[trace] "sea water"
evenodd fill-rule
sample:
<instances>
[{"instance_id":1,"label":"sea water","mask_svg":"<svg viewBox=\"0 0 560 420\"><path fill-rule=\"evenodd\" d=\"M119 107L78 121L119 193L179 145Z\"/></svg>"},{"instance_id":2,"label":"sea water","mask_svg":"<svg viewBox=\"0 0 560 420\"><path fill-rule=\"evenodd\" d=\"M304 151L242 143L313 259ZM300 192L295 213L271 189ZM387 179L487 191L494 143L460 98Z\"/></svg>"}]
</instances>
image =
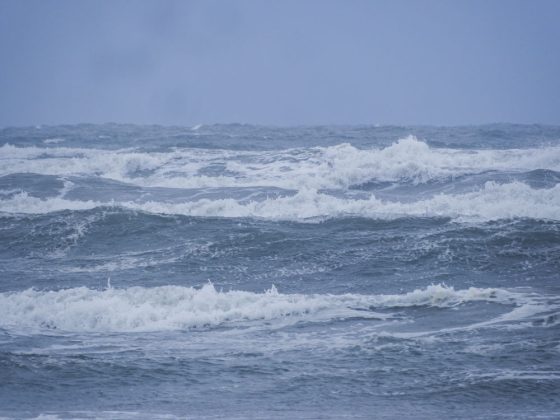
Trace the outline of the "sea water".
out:
<instances>
[{"instance_id":1,"label":"sea water","mask_svg":"<svg viewBox=\"0 0 560 420\"><path fill-rule=\"evenodd\" d=\"M307 127L283 128L236 125L170 127L105 124L1 129L0 134L0 417L15 418L515 418L560 418L560 127L511 125L460 127Z\"/></svg>"}]
</instances>

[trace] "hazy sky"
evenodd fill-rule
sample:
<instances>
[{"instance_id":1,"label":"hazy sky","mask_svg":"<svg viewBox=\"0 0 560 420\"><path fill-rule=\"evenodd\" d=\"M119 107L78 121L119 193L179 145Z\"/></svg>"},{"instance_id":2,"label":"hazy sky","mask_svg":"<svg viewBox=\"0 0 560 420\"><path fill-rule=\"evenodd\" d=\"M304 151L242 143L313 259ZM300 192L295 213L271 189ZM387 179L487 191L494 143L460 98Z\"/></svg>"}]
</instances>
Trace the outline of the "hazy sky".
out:
<instances>
[{"instance_id":1,"label":"hazy sky","mask_svg":"<svg viewBox=\"0 0 560 420\"><path fill-rule=\"evenodd\" d=\"M394 124L463 124L497 122L511 122L560 124L560 1L532 0L397 1L319 0L126 1L0 0L0 126L89 122L118 122L180 124L232 122L284 125L367 123Z\"/></svg>"}]
</instances>

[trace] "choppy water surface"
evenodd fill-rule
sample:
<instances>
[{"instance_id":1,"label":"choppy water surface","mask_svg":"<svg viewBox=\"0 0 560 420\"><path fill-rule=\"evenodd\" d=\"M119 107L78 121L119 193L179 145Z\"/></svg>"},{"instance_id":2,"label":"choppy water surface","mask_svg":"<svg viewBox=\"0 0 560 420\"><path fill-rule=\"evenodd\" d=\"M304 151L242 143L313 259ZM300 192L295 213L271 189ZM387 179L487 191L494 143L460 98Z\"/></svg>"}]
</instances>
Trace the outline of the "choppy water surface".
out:
<instances>
[{"instance_id":1,"label":"choppy water surface","mask_svg":"<svg viewBox=\"0 0 560 420\"><path fill-rule=\"evenodd\" d=\"M184 127L83 125L0 130L0 416L20 418L47 416L54 418L441 418L557 418L560 413L560 127L502 125L450 128L414 127L309 127L286 129L236 125Z\"/></svg>"}]
</instances>

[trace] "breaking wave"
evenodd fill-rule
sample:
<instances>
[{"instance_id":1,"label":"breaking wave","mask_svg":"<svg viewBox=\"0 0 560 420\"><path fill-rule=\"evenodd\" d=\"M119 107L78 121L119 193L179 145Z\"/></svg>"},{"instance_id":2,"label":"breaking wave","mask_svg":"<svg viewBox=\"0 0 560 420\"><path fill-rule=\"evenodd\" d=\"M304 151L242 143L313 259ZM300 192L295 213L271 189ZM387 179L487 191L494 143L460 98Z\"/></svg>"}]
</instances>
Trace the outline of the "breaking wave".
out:
<instances>
[{"instance_id":1,"label":"breaking wave","mask_svg":"<svg viewBox=\"0 0 560 420\"><path fill-rule=\"evenodd\" d=\"M300 221L341 217L361 217L379 219L392 219L404 217L440 217L451 218L457 221L485 221L518 218L530 218L548 220L560 220L560 184L548 189L535 189L521 182L514 182L502 184L489 181L480 190L459 194L447 194L441 193L430 198L411 202L398 202L379 199L372 195L368 198L358 199L339 197L309 189L302 189L294 195L266 199L259 201L242 202L229 198L211 200L205 199L176 203L151 201L143 202L127 201L123 202L109 201L108 202L71 200L60 197L41 199L22 192L0 201L0 211L6 213L40 214L68 210L84 210L109 206L148 213L202 217L255 218L275 220Z\"/></svg>"},{"instance_id":2,"label":"breaking wave","mask_svg":"<svg viewBox=\"0 0 560 420\"><path fill-rule=\"evenodd\" d=\"M397 295L321 294L281 294L273 287L262 294L243 291L219 291L209 283L200 288L173 286L164 286L151 288L139 287L99 290L80 287L55 291L41 291L30 289L19 292L0 293L0 328L24 330L54 329L65 331L98 332L139 332L188 329L193 328L226 325L234 326L242 322L283 320L326 321L334 319L358 318L388 319L390 314L373 312L377 310L424 306L429 307L449 308L469 302L482 301L519 306L528 302L525 295L501 289L472 288L459 290L443 285L433 285L404 294Z\"/></svg>"},{"instance_id":3,"label":"breaking wave","mask_svg":"<svg viewBox=\"0 0 560 420\"><path fill-rule=\"evenodd\" d=\"M56 147L17 147L9 145L0 146L0 176L16 173L33 173L45 175L72 176L95 176L145 187L163 187L186 188L266 186L288 189L301 189L345 188L375 181L408 181L418 184L433 180L491 171L528 171L538 169L560 171L560 147L555 146L542 148L498 150L474 150L434 148L410 135L383 149L359 149L347 143L328 147L319 147L273 151L241 151L189 148L178 148L164 152L143 152L132 149L110 150Z\"/></svg>"}]
</instances>

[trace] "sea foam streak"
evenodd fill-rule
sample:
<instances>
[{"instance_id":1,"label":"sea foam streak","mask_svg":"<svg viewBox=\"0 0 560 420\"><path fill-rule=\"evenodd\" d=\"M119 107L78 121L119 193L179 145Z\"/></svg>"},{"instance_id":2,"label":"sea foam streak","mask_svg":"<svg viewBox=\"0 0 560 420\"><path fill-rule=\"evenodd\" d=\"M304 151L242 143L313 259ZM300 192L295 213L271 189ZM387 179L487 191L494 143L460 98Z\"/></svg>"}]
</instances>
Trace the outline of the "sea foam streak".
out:
<instances>
[{"instance_id":1,"label":"sea foam streak","mask_svg":"<svg viewBox=\"0 0 560 420\"><path fill-rule=\"evenodd\" d=\"M560 184L548 189L534 189L524 183L514 182L503 184L488 182L477 191L460 194L440 194L428 199L404 203L378 199L372 194L369 199L343 198L304 188L294 195L244 203L231 199L204 199L179 203L157 202L153 201L143 202L107 202L70 200L58 197L47 199L40 199L24 193L16 194L5 200L0 200L0 212L18 214L40 214L66 210L85 210L106 206L111 206L131 210L159 214L204 217L257 218L276 220L300 221L341 217L362 217L378 219L391 219L403 217L447 217L460 221L484 221L515 218L529 218L549 220L560 220Z\"/></svg>"},{"instance_id":2,"label":"sea foam streak","mask_svg":"<svg viewBox=\"0 0 560 420\"><path fill-rule=\"evenodd\" d=\"M0 146L0 175L19 173L31 173L64 176L95 176L141 186L186 188L267 186L288 189L301 189L344 188L376 181L409 181L415 183L489 171L526 171L541 169L560 171L560 147L500 150L472 150L433 148L411 136L382 149L358 149L349 144L341 144L336 146L274 151L241 151L187 148L179 148L165 152L145 152L129 149L112 151L96 149L53 147L17 147L9 145Z\"/></svg>"},{"instance_id":3,"label":"sea foam streak","mask_svg":"<svg viewBox=\"0 0 560 420\"><path fill-rule=\"evenodd\" d=\"M18 330L28 330L55 329L64 331L103 332L119 331L126 332L177 330L206 326L233 325L240 322L253 321L292 320L321 321L356 317L365 318L384 319L391 316L374 312L375 309L402 308L415 306L452 307L468 302L481 301L520 305L527 301L525 295L500 289L473 288L458 290L442 285L433 285L401 295L317 294L281 294L273 287L262 294L243 291L218 291L209 283L200 288L168 286L150 288L140 287L117 289L95 290L83 287L51 291L39 291L31 289L19 292L0 293L0 327Z\"/></svg>"}]
</instances>

